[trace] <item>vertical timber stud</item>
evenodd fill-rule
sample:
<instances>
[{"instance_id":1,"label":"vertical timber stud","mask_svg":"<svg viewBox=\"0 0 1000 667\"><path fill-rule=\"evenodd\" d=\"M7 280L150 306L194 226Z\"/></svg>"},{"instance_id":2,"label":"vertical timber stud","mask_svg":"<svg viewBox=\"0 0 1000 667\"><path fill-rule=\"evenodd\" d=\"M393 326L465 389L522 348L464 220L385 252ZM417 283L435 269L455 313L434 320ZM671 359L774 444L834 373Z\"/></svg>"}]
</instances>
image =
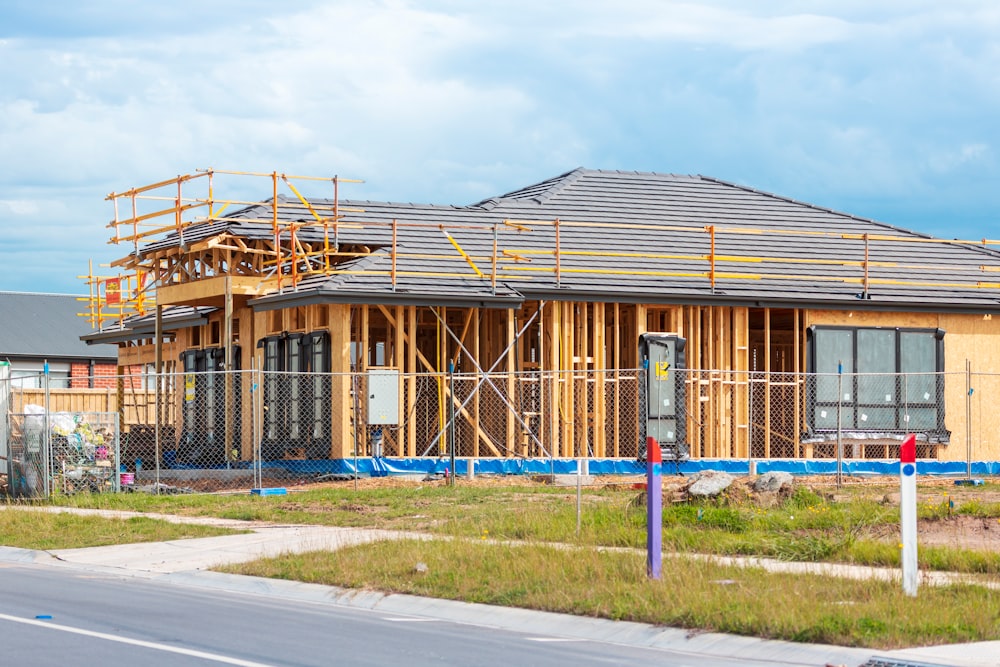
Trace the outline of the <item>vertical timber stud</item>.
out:
<instances>
[{"instance_id":1,"label":"vertical timber stud","mask_svg":"<svg viewBox=\"0 0 1000 667\"><path fill-rule=\"evenodd\" d=\"M588 456L592 440L590 436L590 426L594 418L592 397L593 387L593 375L590 370L593 358L590 354L590 307L585 301L577 305L577 314L576 329L579 333L579 342L578 355L582 370L581 379L581 407L583 418L579 420L577 431L580 439L580 446L579 456L584 457Z\"/></svg>"},{"instance_id":2,"label":"vertical timber stud","mask_svg":"<svg viewBox=\"0 0 1000 667\"><path fill-rule=\"evenodd\" d=\"M804 383L800 371L802 367L800 357L800 310L796 308L793 312L793 370L797 383L794 393L794 414L793 418L794 430L794 455L808 458L812 457L811 445L802 446L801 441L801 422L802 416L801 393L800 386Z\"/></svg>"},{"instance_id":3,"label":"vertical timber stud","mask_svg":"<svg viewBox=\"0 0 1000 667\"><path fill-rule=\"evenodd\" d=\"M155 399L154 447L156 459L157 489L159 491L159 473L163 444L161 440L162 426L164 419L164 413L163 406L164 398L162 394L163 378L162 380L163 364L162 333L162 317L163 305L157 302L156 308L154 329L155 333L154 350ZM171 449L175 443L170 443Z\"/></svg>"},{"instance_id":4,"label":"vertical timber stud","mask_svg":"<svg viewBox=\"0 0 1000 667\"><path fill-rule=\"evenodd\" d=\"M477 366L476 386L478 386L482 372L480 368L482 356L481 351L481 339L480 335L481 319L479 309L472 309L472 316L475 321L471 330L471 354L474 355L473 361ZM474 391L472 409L474 430L477 434L481 429L481 393L478 389ZM480 437L473 437L472 459L478 459L480 455ZM474 473L474 460L470 460L467 474L471 477Z\"/></svg>"},{"instance_id":5,"label":"vertical timber stud","mask_svg":"<svg viewBox=\"0 0 1000 667\"><path fill-rule=\"evenodd\" d=\"M241 344L240 348L241 362L239 367L243 370L238 374L242 385L241 394L244 398L241 402L241 422L243 426L240 431L241 437L240 447L242 460L248 461L253 459L254 443L253 415L255 396L253 385L257 380L252 373L246 369L260 368L254 365L253 356L257 346L253 344L254 338L254 318L250 312L243 310L239 323L238 338Z\"/></svg>"},{"instance_id":6,"label":"vertical timber stud","mask_svg":"<svg viewBox=\"0 0 1000 667\"><path fill-rule=\"evenodd\" d=\"M416 412L417 382L417 307L408 305L407 309L408 329L408 340L406 360L407 384L407 400L410 404L403 414L410 416L406 418L407 441L407 456L416 456L416 420L412 417ZM404 343L407 338L404 332ZM476 441L478 446L478 437Z\"/></svg>"},{"instance_id":7,"label":"vertical timber stud","mask_svg":"<svg viewBox=\"0 0 1000 667\"><path fill-rule=\"evenodd\" d=\"M620 388L621 380L621 315L620 304L616 302L613 306L613 315L612 330L613 342L612 363L614 368L613 377L613 425L612 432L613 444L612 457L621 457L621 392Z\"/></svg>"},{"instance_id":8,"label":"vertical timber stud","mask_svg":"<svg viewBox=\"0 0 1000 667\"><path fill-rule=\"evenodd\" d=\"M764 390L764 404L763 425L764 447L764 459L771 459L770 443L771 445L771 424L770 420L771 402L771 325L770 308L764 308L764 371L765 375Z\"/></svg>"},{"instance_id":9,"label":"vertical timber stud","mask_svg":"<svg viewBox=\"0 0 1000 667\"><path fill-rule=\"evenodd\" d=\"M633 427L637 435L645 432L643 425L646 418L640 399L641 391L640 387L642 383L647 381L643 372L637 370L635 409L631 413L630 418L634 423ZM635 336L634 340L639 340L640 337L648 331L648 319L647 306L643 304L636 304L634 313L635 325ZM642 359L637 357L635 367L640 369L642 365ZM634 444L638 449L641 444L640 438L636 436Z\"/></svg>"},{"instance_id":10,"label":"vertical timber stud","mask_svg":"<svg viewBox=\"0 0 1000 667\"><path fill-rule=\"evenodd\" d=\"M233 300L232 277L227 273L224 280L225 284L224 307L224 385L225 407L227 415L225 422L225 453L227 462L238 459L238 452L233 441L233 426L232 409L235 404L234 395L234 386L235 377L232 371L235 366L233 356ZM227 267L227 271L231 270L231 263Z\"/></svg>"},{"instance_id":11,"label":"vertical timber stud","mask_svg":"<svg viewBox=\"0 0 1000 667\"><path fill-rule=\"evenodd\" d=\"M548 380L548 409L546 415L549 434L549 450L551 459L560 456L560 442L558 433L559 423L558 394L560 327L558 314L561 302L551 300L546 317L550 325L545 328L548 335L548 344L547 353L549 358L547 365L549 371Z\"/></svg>"},{"instance_id":12,"label":"vertical timber stud","mask_svg":"<svg viewBox=\"0 0 1000 667\"><path fill-rule=\"evenodd\" d=\"M349 458L352 449L351 406L351 359L350 304L329 304L331 323L336 324L330 328L332 387L331 395L333 422L331 432L331 458ZM359 415L354 415L356 421Z\"/></svg>"},{"instance_id":13,"label":"vertical timber stud","mask_svg":"<svg viewBox=\"0 0 1000 667\"><path fill-rule=\"evenodd\" d=\"M515 399L515 373L519 370L515 368L515 349L517 344L515 318L515 309L508 307L506 319L506 366L507 370L506 379L506 385L507 399L513 403ZM510 409L505 412L505 446L504 451L508 454L518 451L515 428L516 421Z\"/></svg>"},{"instance_id":14,"label":"vertical timber stud","mask_svg":"<svg viewBox=\"0 0 1000 667\"><path fill-rule=\"evenodd\" d=\"M704 320L701 306L690 306L690 320L692 324L692 344L688 346L690 355L688 363L688 367L695 370L688 375L691 390L687 395L688 413L688 435L692 446L691 451L694 456L699 458L706 456L703 447L703 432L700 411L701 389L700 379L703 372L702 353L702 328Z\"/></svg>"},{"instance_id":15,"label":"vertical timber stud","mask_svg":"<svg viewBox=\"0 0 1000 667\"><path fill-rule=\"evenodd\" d=\"M405 367L404 332L404 306L395 306L395 320L393 328L393 365L399 373L403 374ZM395 433L396 455L404 458L406 449L406 431L401 426L397 426ZM398 398L399 414L404 421L407 414L405 392L401 392Z\"/></svg>"},{"instance_id":16,"label":"vertical timber stud","mask_svg":"<svg viewBox=\"0 0 1000 667\"><path fill-rule=\"evenodd\" d=\"M736 389L734 422L733 427L736 439L736 456L749 458L749 435L750 429L748 412L749 402L749 376L747 372L749 365L749 311L747 307L735 307L733 321L734 332L733 339L733 367L736 371L734 379Z\"/></svg>"},{"instance_id":17,"label":"vertical timber stud","mask_svg":"<svg viewBox=\"0 0 1000 667\"><path fill-rule=\"evenodd\" d=\"M714 405L713 390L713 376L712 369L716 369L714 354L714 347L716 335L713 316L716 309L712 306L705 306L703 310L702 363L700 367L703 371L700 383L702 388L700 416L703 426L704 450L707 456L716 457L714 430L716 420L712 416L712 409Z\"/></svg>"},{"instance_id":18,"label":"vertical timber stud","mask_svg":"<svg viewBox=\"0 0 1000 667\"><path fill-rule=\"evenodd\" d=\"M593 349L593 387L594 391L593 402L594 413L593 432L593 456L602 458L606 456L606 389L607 371L608 367L605 343L605 325L607 304L601 302L594 304L592 345Z\"/></svg>"},{"instance_id":19,"label":"vertical timber stud","mask_svg":"<svg viewBox=\"0 0 1000 667\"><path fill-rule=\"evenodd\" d=\"M901 445L900 454L900 477L901 489L900 498L902 582L904 593L912 598L917 595L918 578L917 559L916 464L916 436L910 433Z\"/></svg>"},{"instance_id":20,"label":"vertical timber stud","mask_svg":"<svg viewBox=\"0 0 1000 667\"><path fill-rule=\"evenodd\" d=\"M574 434L575 422L574 404L575 392L575 366L574 355L576 350L575 339L575 324L576 304L572 302L564 302L562 313L563 324L562 357L562 369L564 373L565 381L562 386L561 417L563 425L562 434L563 439L564 457L576 457L576 450Z\"/></svg>"}]
</instances>

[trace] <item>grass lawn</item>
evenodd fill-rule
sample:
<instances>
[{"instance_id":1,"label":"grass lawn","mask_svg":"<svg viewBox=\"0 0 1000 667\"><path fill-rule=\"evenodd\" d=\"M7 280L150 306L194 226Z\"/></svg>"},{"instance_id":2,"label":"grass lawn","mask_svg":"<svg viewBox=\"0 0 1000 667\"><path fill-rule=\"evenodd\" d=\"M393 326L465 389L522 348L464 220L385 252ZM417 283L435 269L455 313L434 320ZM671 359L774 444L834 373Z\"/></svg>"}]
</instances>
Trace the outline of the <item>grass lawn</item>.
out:
<instances>
[{"instance_id":1,"label":"grass lawn","mask_svg":"<svg viewBox=\"0 0 1000 667\"><path fill-rule=\"evenodd\" d=\"M644 554L628 552L465 540L415 541L373 543L341 551L291 555L223 568L227 572L341 586L543 610L769 638L887 649L925 645L1000 639L1000 595L979 586L922 587L916 599L904 597L898 584L802 575L774 574L759 568L728 567L684 557L666 560L661 581L646 579Z\"/></svg>"},{"instance_id":2,"label":"grass lawn","mask_svg":"<svg viewBox=\"0 0 1000 667\"><path fill-rule=\"evenodd\" d=\"M213 495L82 494L59 499L63 505L280 522L424 531L454 537L481 537L484 533L496 539L564 543L578 546L645 547L645 509L638 501L641 494L627 485L610 485L584 489L579 533L577 529L575 489L501 483L450 486L441 482L374 486L355 491L349 482L339 487L296 491L287 496ZM799 486L792 497L773 507L763 508L744 498L725 498L714 501L665 504L663 516L664 550L729 555L755 555L794 561L826 561L878 566L899 566L899 508L882 500L898 486L858 485L834 496L830 489ZM921 490L918 512L922 528L946 528L956 517L971 517L996 523L995 533L1000 539L1000 503L981 499L1000 495L995 484L966 492L956 504L954 496L942 494L940 485ZM919 548L919 566L924 569L1000 575L1000 550L972 548L957 536L953 542Z\"/></svg>"},{"instance_id":3,"label":"grass lawn","mask_svg":"<svg viewBox=\"0 0 1000 667\"><path fill-rule=\"evenodd\" d=\"M67 513L52 513L8 508L0 511L0 545L41 550L78 548L130 543L151 542L234 534L241 532L229 529L187 524L176 524L165 521L142 517L123 519L112 519L93 516L80 516Z\"/></svg>"}]
</instances>

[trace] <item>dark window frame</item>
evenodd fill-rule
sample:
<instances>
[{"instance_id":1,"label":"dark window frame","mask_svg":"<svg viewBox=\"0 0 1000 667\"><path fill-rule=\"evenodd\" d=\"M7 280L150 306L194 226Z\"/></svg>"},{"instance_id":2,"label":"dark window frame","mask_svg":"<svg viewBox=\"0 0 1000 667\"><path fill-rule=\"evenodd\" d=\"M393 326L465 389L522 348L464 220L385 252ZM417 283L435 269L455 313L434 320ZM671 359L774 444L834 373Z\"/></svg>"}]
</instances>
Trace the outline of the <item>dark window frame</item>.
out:
<instances>
[{"instance_id":1,"label":"dark window frame","mask_svg":"<svg viewBox=\"0 0 1000 667\"><path fill-rule=\"evenodd\" d=\"M328 331L323 330L307 333L285 333L264 337L258 341L258 347L264 348L264 393L265 419L262 449L265 459L282 458L289 449L304 449L308 458L324 458L328 456L332 425L332 389L329 375L331 371L330 336Z\"/></svg>"},{"instance_id":2,"label":"dark window frame","mask_svg":"<svg viewBox=\"0 0 1000 667\"><path fill-rule=\"evenodd\" d=\"M841 408L841 430L857 432L878 432L891 436L914 432L928 435L929 439L939 442L947 442L950 434L945 427L945 404L944 381L945 360L944 339L946 331L936 328L881 327L814 325L807 328L807 373L817 379L808 385L805 417L809 433L834 433L838 428L829 426L817 427L817 410ZM888 404L884 402L872 403L862 401L862 385L866 371L858 369L858 333L864 331L892 332L894 336L894 371L895 375L894 400ZM848 371L843 372L851 400L822 400L816 387L832 370L818 370L817 333L832 332L851 332L851 357ZM931 400L919 401L905 395L901 377L905 371L902 350L903 337L908 334L924 334L934 337L934 368L923 372L935 372L933 396ZM921 410L934 409L936 413L934 426L914 427L904 419L908 410ZM895 409L895 416L891 424L866 425L859 417L867 411L883 410L887 408Z\"/></svg>"},{"instance_id":3,"label":"dark window frame","mask_svg":"<svg viewBox=\"0 0 1000 667\"><path fill-rule=\"evenodd\" d=\"M233 377L232 390L233 405L229 408L226 404L225 381L226 376L225 347L187 349L179 354L183 372L181 437L177 455L178 463L211 466L224 464L228 458L225 449L226 413L241 414L242 406L241 382L238 375ZM240 442L242 422L238 418L234 423L232 435L234 446ZM240 370L240 349L238 345L232 346L233 370Z\"/></svg>"}]
</instances>

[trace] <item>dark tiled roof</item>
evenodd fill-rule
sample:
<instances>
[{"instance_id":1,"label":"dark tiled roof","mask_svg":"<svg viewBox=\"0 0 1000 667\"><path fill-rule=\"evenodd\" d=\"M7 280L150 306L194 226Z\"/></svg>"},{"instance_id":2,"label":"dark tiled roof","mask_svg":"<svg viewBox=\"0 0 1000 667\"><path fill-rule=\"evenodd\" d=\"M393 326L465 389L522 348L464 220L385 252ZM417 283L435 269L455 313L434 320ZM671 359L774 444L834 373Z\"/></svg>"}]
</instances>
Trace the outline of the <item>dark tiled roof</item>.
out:
<instances>
[{"instance_id":1,"label":"dark tiled roof","mask_svg":"<svg viewBox=\"0 0 1000 667\"><path fill-rule=\"evenodd\" d=\"M124 319L120 324L106 328L100 331L92 331L81 338L91 343L115 343L130 340L143 336L152 337L156 334L155 311L141 315L135 314ZM163 333L183 328L207 323L207 315L218 309L208 306L195 307L170 305L163 308L161 319L161 326Z\"/></svg>"},{"instance_id":2,"label":"dark tiled roof","mask_svg":"<svg viewBox=\"0 0 1000 667\"><path fill-rule=\"evenodd\" d=\"M703 176L577 169L560 176L468 206L444 206L341 200L342 222L336 236L341 244L365 245L375 253L344 266L356 272L312 277L299 284L298 291L320 293L332 300L342 297L394 300L404 294L415 301L432 303L435 299L495 299L503 301L525 297L672 303L767 303L817 307L1000 311L1000 290L983 285L1000 282L1000 253L976 246L931 242L928 236ZM270 202L234 213L231 219L188 228L184 239L206 238L223 230L249 238L273 237L272 225L247 219L268 220L272 214ZM313 218L299 201L279 198L279 218L286 222ZM397 285L394 291L390 282L392 220L397 220ZM494 227L501 256L496 291L490 283ZM315 225L298 231L301 239L319 239L332 232ZM860 299L868 234L869 299ZM715 288L707 278L712 238L707 228L714 227ZM559 219L560 281L555 284L555 220ZM472 259L484 278L456 251L441 225ZM330 215L332 200L310 202L321 215ZM524 221L525 232L503 224L505 220ZM151 247L177 245L178 238L168 238ZM256 300L261 306L274 296Z\"/></svg>"},{"instance_id":3,"label":"dark tiled roof","mask_svg":"<svg viewBox=\"0 0 1000 667\"><path fill-rule=\"evenodd\" d=\"M92 347L81 341L80 336L90 332L91 328L86 318L78 315L86 310L86 304L73 295L0 292L0 358L27 358L57 360L77 359L86 360L115 361L118 352L112 347Z\"/></svg>"}]
</instances>

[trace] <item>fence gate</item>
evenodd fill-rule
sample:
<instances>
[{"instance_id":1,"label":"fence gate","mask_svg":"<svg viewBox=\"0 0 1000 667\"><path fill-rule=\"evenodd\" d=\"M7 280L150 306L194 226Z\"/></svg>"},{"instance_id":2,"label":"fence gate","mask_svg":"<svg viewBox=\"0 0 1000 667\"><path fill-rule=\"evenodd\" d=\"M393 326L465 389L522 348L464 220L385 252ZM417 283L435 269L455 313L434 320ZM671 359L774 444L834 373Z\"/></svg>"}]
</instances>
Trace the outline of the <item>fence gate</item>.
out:
<instances>
[{"instance_id":1,"label":"fence gate","mask_svg":"<svg viewBox=\"0 0 1000 667\"><path fill-rule=\"evenodd\" d=\"M81 492L110 492L120 490L119 461L118 413L61 412L48 414L42 406L26 405L22 413L8 413L7 445L8 449L8 482L10 495L16 498L46 498L56 493L69 494Z\"/></svg>"}]
</instances>

